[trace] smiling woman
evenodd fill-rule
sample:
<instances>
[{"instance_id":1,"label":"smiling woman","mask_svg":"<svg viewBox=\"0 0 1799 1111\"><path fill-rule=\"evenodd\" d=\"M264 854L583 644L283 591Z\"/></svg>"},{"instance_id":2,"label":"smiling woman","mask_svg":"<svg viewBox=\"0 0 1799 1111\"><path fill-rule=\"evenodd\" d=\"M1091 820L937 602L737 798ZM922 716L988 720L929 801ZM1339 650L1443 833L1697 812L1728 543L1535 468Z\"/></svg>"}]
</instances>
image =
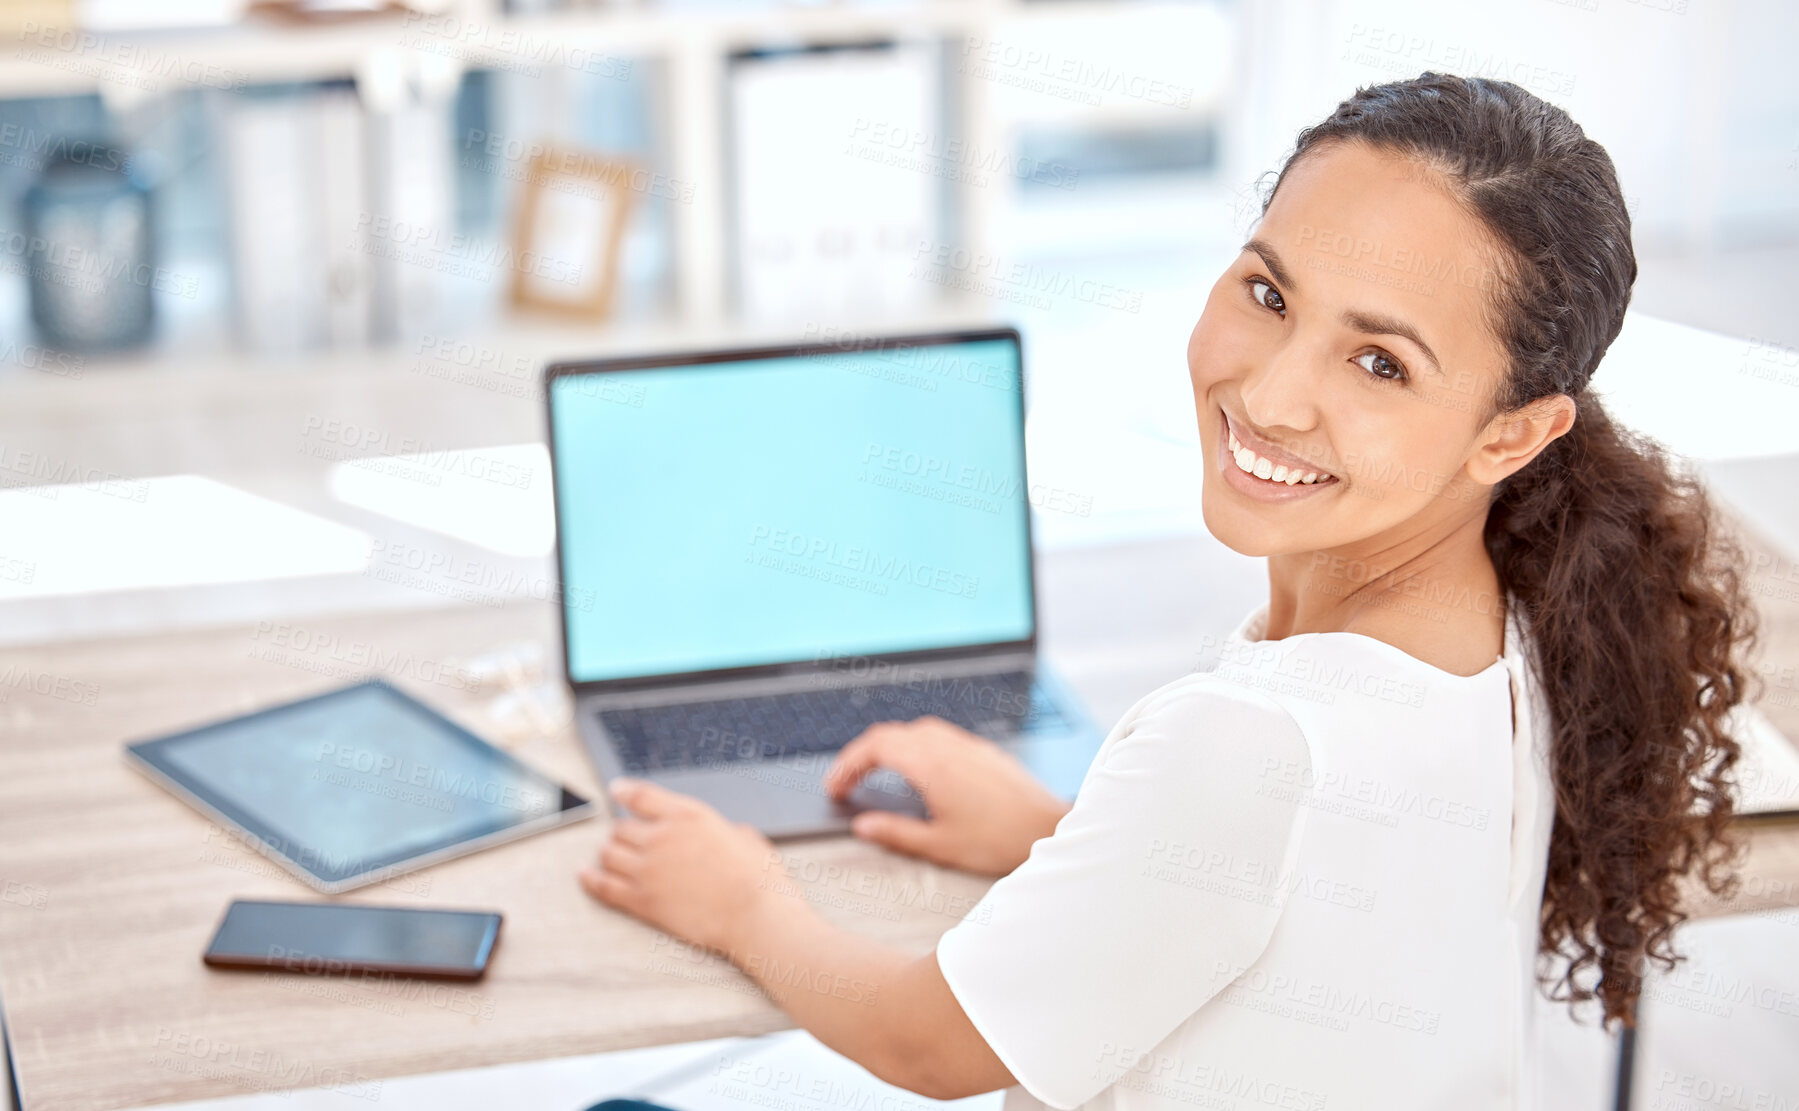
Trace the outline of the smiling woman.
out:
<instances>
[{"instance_id":1,"label":"smiling woman","mask_svg":"<svg viewBox=\"0 0 1799 1111\"><path fill-rule=\"evenodd\" d=\"M1203 447L1206 526L1230 548L1268 560L1270 597L1225 639L1217 666L1149 693L1114 726L1067 809L997 746L936 719L877 726L845 747L824 782L837 798L875 767L896 770L919 788L930 818L862 814L855 832L893 849L1001 878L923 958L851 934L763 882L774 847L698 802L648 783L613 782L624 816L582 881L594 897L731 958L818 1039L892 1083L942 1099L1007 1087L1006 1110L1198 1106L1537 1108L1532 992L1601 1005L1605 1018L1631 1024L1647 961L1669 963L1682 877L1727 890L1737 745L1725 719L1746 694L1741 655L1754 635L1738 548L1723 537L1703 491L1654 445L1614 426L1586 385L1621 325L1636 271L1628 217L1609 156L1564 113L1511 83L1428 74L1359 91L1301 137L1265 199L1257 232L1212 289L1186 351Z\"/></svg>"},{"instance_id":2,"label":"smiling woman","mask_svg":"<svg viewBox=\"0 0 1799 1111\"><path fill-rule=\"evenodd\" d=\"M1631 1023L1646 957L1671 967L1670 931L1681 919L1675 883L1690 870L1715 891L1724 887L1735 744L1722 723L1744 694L1742 652L1755 633L1736 548L1716 535L1716 517L1696 479L1675 469L1656 445L1616 427L1586 385L1621 326L1636 272L1628 215L1609 156L1562 111L1509 84L1425 73L1417 80L1363 90L1303 134L1265 202L1260 230L1214 290L1188 349L1201 426L1236 462L1205 486L1207 526L1236 550L1270 556L1275 635L1330 629L1362 630L1458 672L1490 660L1506 604L1466 606L1459 599L1504 599L1527 620L1555 731L1549 752L1557 800L1543 899L1540 950L1564 958L1554 982L1562 999L1601 1001L1606 1018ZM1337 478L1300 504L1264 460L1297 462ZM1430 596L1438 629L1387 600ZM1318 553L1346 556L1369 570L1347 579Z\"/></svg>"}]
</instances>

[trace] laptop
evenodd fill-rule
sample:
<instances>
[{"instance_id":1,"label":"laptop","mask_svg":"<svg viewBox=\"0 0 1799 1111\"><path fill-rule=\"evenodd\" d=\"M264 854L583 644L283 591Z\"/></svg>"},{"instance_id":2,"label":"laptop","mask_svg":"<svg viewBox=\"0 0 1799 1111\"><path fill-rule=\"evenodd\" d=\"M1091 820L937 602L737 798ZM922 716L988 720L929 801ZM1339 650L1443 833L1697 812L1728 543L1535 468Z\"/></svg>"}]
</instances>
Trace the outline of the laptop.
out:
<instances>
[{"instance_id":1,"label":"laptop","mask_svg":"<svg viewBox=\"0 0 1799 1111\"><path fill-rule=\"evenodd\" d=\"M579 733L603 780L626 774L691 794L773 838L844 832L854 814L869 807L925 815L919 792L887 768L871 773L845 801L826 796L821 779L840 749L872 724L933 714L1003 744L1058 796L1072 800L1104 736L1038 656L1030 508L1050 495L1034 495L1025 471L1021 345L1016 329L1001 328L552 363L544 372L556 517L562 657Z\"/></svg>"}]
</instances>

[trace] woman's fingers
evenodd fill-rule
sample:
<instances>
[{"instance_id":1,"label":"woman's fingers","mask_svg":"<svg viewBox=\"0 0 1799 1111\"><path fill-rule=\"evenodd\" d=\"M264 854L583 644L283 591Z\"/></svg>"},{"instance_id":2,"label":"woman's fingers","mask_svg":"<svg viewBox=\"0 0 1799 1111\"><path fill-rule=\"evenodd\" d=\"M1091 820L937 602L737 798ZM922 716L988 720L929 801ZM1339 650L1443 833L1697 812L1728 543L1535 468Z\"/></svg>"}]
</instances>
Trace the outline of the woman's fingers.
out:
<instances>
[{"instance_id":1,"label":"woman's fingers","mask_svg":"<svg viewBox=\"0 0 1799 1111\"><path fill-rule=\"evenodd\" d=\"M697 801L653 782L621 776L613 779L607 786L612 797L634 814L644 818L657 819L669 817L683 811Z\"/></svg>"},{"instance_id":2,"label":"woman's fingers","mask_svg":"<svg viewBox=\"0 0 1799 1111\"><path fill-rule=\"evenodd\" d=\"M610 832L611 838L623 844L640 849L645 847L649 844L651 825L647 822L636 818L627 817L615 819Z\"/></svg>"},{"instance_id":3,"label":"woman's fingers","mask_svg":"<svg viewBox=\"0 0 1799 1111\"><path fill-rule=\"evenodd\" d=\"M885 721L879 724L872 724L837 752L837 757L824 772L824 790L834 798L843 798L870 771L880 767L891 749L898 723Z\"/></svg>"},{"instance_id":4,"label":"woman's fingers","mask_svg":"<svg viewBox=\"0 0 1799 1111\"><path fill-rule=\"evenodd\" d=\"M633 885L620 876L589 867L578 871L578 879L582 887L590 896L607 905L621 910L628 909L632 903Z\"/></svg>"},{"instance_id":5,"label":"woman's fingers","mask_svg":"<svg viewBox=\"0 0 1799 1111\"><path fill-rule=\"evenodd\" d=\"M929 822L908 816L880 810L869 810L857 815L852 821L852 832L858 837L905 854L937 860L940 849L938 828Z\"/></svg>"},{"instance_id":6,"label":"woman's fingers","mask_svg":"<svg viewBox=\"0 0 1799 1111\"><path fill-rule=\"evenodd\" d=\"M842 799L869 772L878 767L888 768L900 774L923 796L929 778L925 769L935 761L930 748L931 733L916 723L885 722L871 726L841 749L822 780L830 797Z\"/></svg>"},{"instance_id":7,"label":"woman's fingers","mask_svg":"<svg viewBox=\"0 0 1799 1111\"><path fill-rule=\"evenodd\" d=\"M598 857L601 867L607 871L628 878L633 878L640 874L643 864L643 854L638 848L610 839L602 848Z\"/></svg>"}]
</instances>

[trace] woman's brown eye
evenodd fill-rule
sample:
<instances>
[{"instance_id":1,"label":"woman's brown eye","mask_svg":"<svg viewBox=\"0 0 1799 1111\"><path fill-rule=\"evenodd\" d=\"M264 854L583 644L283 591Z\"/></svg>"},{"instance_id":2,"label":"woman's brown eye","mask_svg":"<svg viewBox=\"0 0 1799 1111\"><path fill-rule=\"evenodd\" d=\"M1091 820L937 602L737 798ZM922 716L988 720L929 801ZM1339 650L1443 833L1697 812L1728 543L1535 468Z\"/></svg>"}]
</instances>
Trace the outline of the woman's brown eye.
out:
<instances>
[{"instance_id":1,"label":"woman's brown eye","mask_svg":"<svg viewBox=\"0 0 1799 1111\"><path fill-rule=\"evenodd\" d=\"M1404 378L1405 370L1401 364L1381 352L1368 352L1356 357L1355 361L1376 377L1391 380L1398 380Z\"/></svg>"},{"instance_id":2,"label":"woman's brown eye","mask_svg":"<svg viewBox=\"0 0 1799 1111\"><path fill-rule=\"evenodd\" d=\"M1266 307L1278 312L1284 312L1284 301L1278 292L1265 282L1254 279L1250 284L1252 293L1260 303Z\"/></svg>"}]
</instances>

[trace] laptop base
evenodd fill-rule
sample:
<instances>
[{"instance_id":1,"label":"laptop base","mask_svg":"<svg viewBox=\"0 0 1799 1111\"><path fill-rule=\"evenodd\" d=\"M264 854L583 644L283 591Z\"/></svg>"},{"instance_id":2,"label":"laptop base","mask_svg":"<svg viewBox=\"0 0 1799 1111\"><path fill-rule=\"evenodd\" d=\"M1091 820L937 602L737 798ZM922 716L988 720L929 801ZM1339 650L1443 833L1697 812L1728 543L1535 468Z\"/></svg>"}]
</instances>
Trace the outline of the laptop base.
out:
<instances>
[{"instance_id":1,"label":"laptop base","mask_svg":"<svg viewBox=\"0 0 1799 1111\"><path fill-rule=\"evenodd\" d=\"M577 715L583 740L604 781L622 775L647 780L705 801L730 820L746 822L773 839L846 833L855 814L868 809L884 809L922 818L928 815L922 799L899 774L888 769L875 769L843 800L830 798L821 781L840 749L719 762L693 767L626 770L614 742L598 721L605 699L591 696L578 702ZM1104 737L1079 711L1077 701L1040 665L1036 666L1037 682L1057 704L1060 720L1054 729L991 738L1016 756L1047 789L1068 802L1073 800Z\"/></svg>"}]
</instances>

